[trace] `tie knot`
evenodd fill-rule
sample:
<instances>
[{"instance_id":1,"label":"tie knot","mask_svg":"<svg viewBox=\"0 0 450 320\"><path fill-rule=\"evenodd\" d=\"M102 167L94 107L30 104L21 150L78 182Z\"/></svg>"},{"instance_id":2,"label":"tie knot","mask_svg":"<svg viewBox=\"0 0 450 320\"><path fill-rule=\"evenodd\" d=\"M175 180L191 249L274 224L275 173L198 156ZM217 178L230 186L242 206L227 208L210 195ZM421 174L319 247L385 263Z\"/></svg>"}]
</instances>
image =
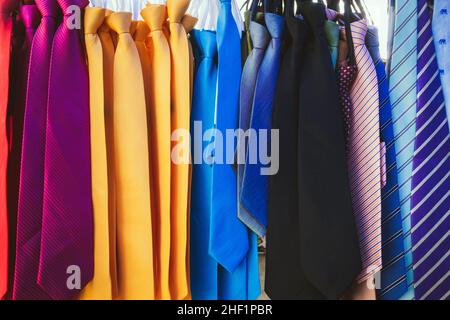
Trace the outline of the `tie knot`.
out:
<instances>
[{"instance_id":1,"label":"tie knot","mask_svg":"<svg viewBox=\"0 0 450 320\"><path fill-rule=\"evenodd\" d=\"M362 19L351 23L351 30L353 41L355 46L358 46L365 45L366 37L368 28L367 23L365 19Z\"/></svg>"},{"instance_id":2,"label":"tie knot","mask_svg":"<svg viewBox=\"0 0 450 320\"><path fill-rule=\"evenodd\" d=\"M135 41L140 42L145 42L150 32L150 30L148 26L145 22L141 21L133 21L131 27L131 33Z\"/></svg>"},{"instance_id":3,"label":"tie knot","mask_svg":"<svg viewBox=\"0 0 450 320\"><path fill-rule=\"evenodd\" d=\"M87 34L96 34L103 23L105 18L105 9L96 7L89 7L85 9L84 20L84 33Z\"/></svg>"},{"instance_id":4,"label":"tie knot","mask_svg":"<svg viewBox=\"0 0 450 320\"><path fill-rule=\"evenodd\" d=\"M58 14L58 10L59 10L57 1L55 0L35 0L36 5L41 13L42 17L48 17L46 16L56 17Z\"/></svg>"},{"instance_id":5,"label":"tie knot","mask_svg":"<svg viewBox=\"0 0 450 320\"><path fill-rule=\"evenodd\" d=\"M110 28L107 22L107 21L109 18L109 17L113 12L112 10L106 9L105 10L105 17L103 22L99 29L99 32L110 32L111 29Z\"/></svg>"},{"instance_id":6,"label":"tie knot","mask_svg":"<svg viewBox=\"0 0 450 320\"><path fill-rule=\"evenodd\" d=\"M149 27L151 32L159 30L162 30L164 22L167 20L167 7L164 5L147 5L141 12L141 16L142 16Z\"/></svg>"},{"instance_id":7,"label":"tie knot","mask_svg":"<svg viewBox=\"0 0 450 320\"><path fill-rule=\"evenodd\" d=\"M379 47L378 29L374 26L369 26L368 29L366 39L366 43L368 47Z\"/></svg>"},{"instance_id":8,"label":"tie knot","mask_svg":"<svg viewBox=\"0 0 450 320\"><path fill-rule=\"evenodd\" d=\"M254 21L251 21L250 24L249 29L251 36L252 41L254 49L260 49L264 50L267 46L270 41L270 36L266 28L262 25Z\"/></svg>"},{"instance_id":9,"label":"tie knot","mask_svg":"<svg viewBox=\"0 0 450 320\"><path fill-rule=\"evenodd\" d=\"M180 23L186 12L189 6L190 0L167 0L167 7L168 15L170 23Z\"/></svg>"},{"instance_id":10,"label":"tie knot","mask_svg":"<svg viewBox=\"0 0 450 320\"><path fill-rule=\"evenodd\" d=\"M88 6L89 2L89 0L57 0L61 9L62 10L64 15L68 14L72 14L72 12L66 12L74 6L79 8L82 9L83 9Z\"/></svg>"},{"instance_id":11,"label":"tie knot","mask_svg":"<svg viewBox=\"0 0 450 320\"><path fill-rule=\"evenodd\" d=\"M280 39L283 35L285 28L285 21L284 16L272 13L266 13L265 16L266 25L269 32L273 39Z\"/></svg>"},{"instance_id":12,"label":"tie knot","mask_svg":"<svg viewBox=\"0 0 450 320\"><path fill-rule=\"evenodd\" d=\"M2 0L4 1L0 1L0 14L4 14L8 15L12 13L18 6L19 4L19 0Z\"/></svg>"},{"instance_id":13,"label":"tie knot","mask_svg":"<svg viewBox=\"0 0 450 320\"><path fill-rule=\"evenodd\" d=\"M125 33L130 33L131 26L132 20L132 14L128 12L116 12L118 13L113 13L108 17L107 22L108 26L119 35Z\"/></svg>"},{"instance_id":14,"label":"tie knot","mask_svg":"<svg viewBox=\"0 0 450 320\"><path fill-rule=\"evenodd\" d=\"M39 11L36 5L24 5L20 7L20 16L26 29L35 29L39 25L41 16Z\"/></svg>"},{"instance_id":15,"label":"tie knot","mask_svg":"<svg viewBox=\"0 0 450 320\"><path fill-rule=\"evenodd\" d=\"M205 58L214 59L217 54L217 46L216 33L212 31L204 30L200 30L194 29L192 32L192 36L198 49L200 56L205 59Z\"/></svg>"},{"instance_id":16,"label":"tie knot","mask_svg":"<svg viewBox=\"0 0 450 320\"><path fill-rule=\"evenodd\" d=\"M183 18L181 22L186 31L186 33L188 33L192 31L198 20L194 17L188 14L186 14Z\"/></svg>"}]
</instances>

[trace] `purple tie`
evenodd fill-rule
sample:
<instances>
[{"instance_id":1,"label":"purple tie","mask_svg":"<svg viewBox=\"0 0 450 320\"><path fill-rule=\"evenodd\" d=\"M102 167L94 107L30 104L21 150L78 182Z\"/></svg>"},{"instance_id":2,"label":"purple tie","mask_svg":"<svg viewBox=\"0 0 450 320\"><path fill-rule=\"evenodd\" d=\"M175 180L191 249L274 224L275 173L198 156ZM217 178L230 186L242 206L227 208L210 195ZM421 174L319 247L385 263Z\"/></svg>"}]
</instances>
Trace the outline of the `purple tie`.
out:
<instances>
[{"instance_id":1,"label":"purple tie","mask_svg":"<svg viewBox=\"0 0 450 320\"><path fill-rule=\"evenodd\" d=\"M13 47L11 59L10 106L9 104L12 128L10 131L12 135L10 138L10 151L8 159L8 220L10 228L9 231L9 253L10 271L13 275L14 268L16 237L17 216L19 183L23 125L26 96L28 73L29 60L33 36L40 21L40 14L38 8L34 5L24 5L20 7L20 21L16 26L21 36ZM13 282L13 276L9 279ZM19 38L16 34L15 38Z\"/></svg>"},{"instance_id":2,"label":"purple tie","mask_svg":"<svg viewBox=\"0 0 450 320\"><path fill-rule=\"evenodd\" d=\"M42 210L44 182L44 163L46 118L48 91L48 82L52 42L56 27L56 19L58 12L56 0L36 0L35 2L42 16L41 22L36 31L32 44L30 58L23 132L21 170L18 209L16 255L16 261L14 281L13 299L51 299L37 284L40 251Z\"/></svg>"},{"instance_id":3,"label":"purple tie","mask_svg":"<svg viewBox=\"0 0 450 320\"><path fill-rule=\"evenodd\" d=\"M74 23L81 25L81 13L76 10L88 6L89 0L57 0L65 17L55 33L53 42L50 69L46 133L43 210L40 260L38 276L38 284L54 299L68 300L78 294L91 279L93 275L93 214L91 194L89 113L88 92L88 74L83 50L80 38L80 30L75 27Z\"/></svg>"}]
</instances>

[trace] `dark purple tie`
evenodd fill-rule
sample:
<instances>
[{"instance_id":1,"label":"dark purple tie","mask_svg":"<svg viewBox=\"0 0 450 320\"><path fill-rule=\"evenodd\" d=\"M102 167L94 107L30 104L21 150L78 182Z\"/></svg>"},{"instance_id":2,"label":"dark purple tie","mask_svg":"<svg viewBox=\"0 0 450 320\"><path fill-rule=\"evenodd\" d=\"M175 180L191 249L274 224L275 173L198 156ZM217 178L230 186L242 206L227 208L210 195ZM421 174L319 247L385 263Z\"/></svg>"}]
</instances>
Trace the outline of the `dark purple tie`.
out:
<instances>
[{"instance_id":1,"label":"dark purple tie","mask_svg":"<svg viewBox=\"0 0 450 320\"><path fill-rule=\"evenodd\" d=\"M82 9L90 2L86 0L57 0L65 17L54 35L51 60L49 82L44 173L44 189L41 245L38 284L54 299L70 299L80 292L93 276L93 214L91 194L89 113L88 90L88 76L84 53L80 39L80 30L73 28L77 12L71 10L78 7Z\"/></svg>"},{"instance_id":2,"label":"dark purple tie","mask_svg":"<svg viewBox=\"0 0 450 320\"><path fill-rule=\"evenodd\" d=\"M36 0L35 2L42 16L41 22L36 31L32 44L30 57L23 132L21 169L18 208L16 255L16 261L13 292L13 299L51 299L37 283L40 250L42 210L44 182L44 162L46 119L48 92L48 83L52 42L56 27L56 19L58 12L56 0Z\"/></svg>"},{"instance_id":3,"label":"dark purple tie","mask_svg":"<svg viewBox=\"0 0 450 320\"><path fill-rule=\"evenodd\" d=\"M40 22L40 14L38 8L34 5L24 5L20 7L20 19L16 25L14 39L16 40L12 52L10 70L10 77L9 112L11 119L10 123L12 127L10 130L11 135L10 140L10 150L8 160L8 205L9 239L9 254L10 274L13 274L14 270L18 201L20 166L21 157L23 125L27 86L29 60L32 41L36 29ZM10 277L11 284L14 277Z\"/></svg>"}]
</instances>

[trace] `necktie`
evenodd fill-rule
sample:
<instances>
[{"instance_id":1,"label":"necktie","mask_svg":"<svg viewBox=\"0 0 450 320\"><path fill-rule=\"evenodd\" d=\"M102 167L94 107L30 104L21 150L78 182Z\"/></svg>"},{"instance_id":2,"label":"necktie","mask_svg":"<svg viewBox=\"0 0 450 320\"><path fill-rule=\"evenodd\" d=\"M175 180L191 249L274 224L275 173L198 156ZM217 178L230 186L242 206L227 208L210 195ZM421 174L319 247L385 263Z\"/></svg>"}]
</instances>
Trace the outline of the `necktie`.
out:
<instances>
[{"instance_id":1,"label":"necktie","mask_svg":"<svg viewBox=\"0 0 450 320\"><path fill-rule=\"evenodd\" d=\"M8 231L7 208L7 195L6 191L7 175L8 143L6 133L6 119L8 100L9 82L10 51L12 28L13 23L11 16L12 11L16 8L18 1L13 0L3 1L0 5L0 69L3 70L0 76L0 164L0 250L3 254L0 257L0 299L4 296L7 290L8 268L8 260L7 256L8 248Z\"/></svg>"},{"instance_id":2,"label":"necktie","mask_svg":"<svg viewBox=\"0 0 450 320\"><path fill-rule=\"evenodd\" d=\"M9 112L11 116L12 131L12 136L10 140L10 151L8 159L8 200L9 246L9 258L10 274L12 275L14 271L15 257L17 222L18 197L20 174L23 126L27 85L29 61L30 57L31 46L35 31L40 22L40 14L38 8L34 5L24 5L20 7L20 20L25 33L23 39L13 48L10 67L11 68L10 75ZM9 281L13 281L12 276Z\"/></svg>"},{"instance_id":3,"label":"necktie","mask_svg":"<svg viewBox=\"0 0 450 320\"><path fill-rule=\"evenodd\" d=\"M337 12L328 8L326 11L328 21L325 21L324 30L327 40L334 69L337 63L339 42L339 25L333 20L336 19Z\"/></svg>"},{"instance_id":4,"label":"necktie","mask_svg":"<svg viewBox=\"0 0 450 320\"><path fill-rule=\"evenodd\" d=\"M170 249L171 244L170 235L170 197L171 161L170 157L171 147L170 137L171 133L170 100L170 77L171 73L170 50L167 40L162 31L162 27L167 18L166 6L160 5L150 5L142 10L141 14L150 28L150 36L149 47L151 68L150 77L151 102L148 117L150 121L149 133L151 145L153 146L151 156L154 197L156 204L155 221L158 229L155 235L155 257L158 275L156 286L156 298L161 299L170 299L169 283Z\"/></svg>"},{"instance_id":5,"label":"necktie","mask_svg":"<svg viewBox=\"0 0 450 320\"><path fill-rule=\"evenodd\" d=\"M393 32L393 40L392 55L390 61L389 86L392 105L392 113L395 142L399 191L403 229L405 255L405 259L407 268L407 279L409 290L402 298L407 299L413 299L413 292L412 288L413 278L412 270L411 237L409 232L411 228L410 217L410 202L412 167L412 159L414 151L415 124L417 93L416 89L417 75L417 0L408 1L402 0L396 0L395 7L395 24Z\"/></svg>"},{"instance_id":6,"label":"necktie","mask_svg":"<svg viewBox=\"0 0 450 320\"><path fill-rule=\"evenodd\" d=\"M112 13L107 21L111 29L118 33L118 41L114 61L114 149L116 173L117 221L118 279L119 299L154 299L153 255L151 209L148 150L148 141L147 120L143 76L138 51L130 33L131 21L131 13Z\"/></svg>"},{"instance_id":7,"label":"necktie","mask_svg":"<svg viewBox=\"0 0 450 320\"><path fill-rule=\"evenodd\" d=\"M441 82L434 45L429 45L433 38L430 15L427 0L418 0L418 28L419 32L417 46L418 53L417 72L417 111L415 148L414 152L411 199L411 230L415 295L418 300L426 300L448 299L450 295L450 203L449 192L450 180L450 139Z\"/></svg>"},{"instance_id":8,"label":"necktie","mask_svg":"<svg viewBox=\"0 0 450 320\"><path fill-rule=\"evenodd\" d=\"M231 165L225 163L224 159L216 159L213 153L214 166L213 171L213 183L212 210L209 251L210 255L216 259L218 263L230 272L234 271L238 265L242 262L248 251L249 246L248 239L248 232L245 226L237 217L236 180L236 175ZM218 60L218 70L217 99L215 115L215 125L217 130L223 134L228 129L237 129L239 93L239 85L241 72L240 55L240 36L232 14L231 0L220 0L220 11L217 26ZM214 147L217 147L217 141L214 139Z\"/></svg>"},{"instance_id":9,"label":"necktie","mask_svg":"<svg viewBox=\"0 0 450 320\"><path fill-rule=\"evenodd\" d=\"M450 0L434 0L434 10L432 22L433 37L436 50L437 61L440 72L442 87L445 100L447 117L450 126L450 52Z\"/></svg>"},{"instance_id":10,"label":"necktie","mask_svg":"<svg viewBox=\"0 0 450 320\"><path fill-rule=\"evenodd\" d=\"M203 163L203 151L211 141L205 141L201 147L195 144L192 152L194 159L192 183L190 224L191 228L190 250L191 254L190 260L191 276L190 274L191 290L193 299L218 299L218 266L216 261L209 255L208 250L210 231L212 188L212 163ZM192 39L198 51L197 68L194 85L194 92L192 104L191 125L192 136L196 139L196 121L201 121L201 135L214 128L214 112L216 100L217 70L217 45L215 32L193 30Z\"/></svg>"},{"instance_id":11,"label":"necktie","mask_svg":"<svg viewBox=\"0 0 450 320\"><path fill-rule=\"evenodd\" d=\"M366 44L374 62L377 74L379 93L380 108L379 106L381 138L385 148L385 171L386 179L382 189L382 252L383 268L381 271L381 287L378 293L378 298L385 300L399 300L407 290L405 261L404 256L404 249L398 185L396 154L392 120L392 108L389 93L389 84L386 77L385 66L380 56L378 36L378 30L374 27L370 27L366 39Z\"/></svg>"},{"instance_id":12,"label":"necktie","mask_svg":"<svg viewBox=\"0 0 450 320\"><path fill-rule=\"evenodd\" d=\"M53 42L50 68L47 113L44 174L44 189L41 244L38 283L53 299L69 299L79 292L93 277L93 226L90 160L88 75L78 29L70 28L73 11L69 10L73 4L82 9L89 3L84 0L63 1L57 0L63 12L64 19L56 31ZM69 277L72 273L75 278L71 287ZM64 144L60 143L63 138Z\"/></svg>"},{"instance_id":13,"label":"necktie","mask_svg":"<svg viewBox=\"0 0 450 320\"><path fill-rule=\"evenodd\" d=\"M364 19L351 24L352 35L358 72L350 93L352 105L349 133L349 152L347 156L348 168L354 214L359 238L359 243L363 268L357 280L361 285L361 290L369 290L365 282L381 269L382 264L381 249L381 158L379 116L379 98L377 77L374 64L365 44L365 39L367 31L367 25ZM370 296L374 297L372 292Z\"/></svg>"},{"instance_id":14,"label":"necktie","mask_svg":"<svg viewBox=\"0 0 450 320\"><path fill-rule=\"evenodd\" d=\"M189 46L186 32L181 21L189 5L189 0L168 0L167 4L170 33L169 41L171 53L172 73L171 93L172 97L172 140L174 149L172 151L171 192L171 244L170 267L170 284L172 299L185 299L188 295L187 272L187 231L189 176L189 162L190 148L189 135L190 99L190 77Z\"/></svg>"},{"instance_id":15,"label":"necktie","mask_svg":"<svg viewBox=\"0 0 450 320\"><path fill-rule=\"evenodd\" d=\"M56 27L56 19L58 12L56 0L37 0L36 4L42 16L41 22L36 31L31 48L24 120L21 168L18 209L16 260L13 299L49 299L50 297L36 282L38 275L42 221L44 178L44 163L46 132L48 88L48 83L52 42Z\"/></svg>"},{"instance_id":16,"label":"necktie","mask_svg":"<svg viewBox=\"0 0 450 320\"><path fill-rule=\"evenodd\" d=\"M270 41L270 35L265 27L257 22L251 21L250 24L250 32L252 39L253 47L245 63L242 73L240 92L239 129L246 131L249 129L253 103L255 94L255 90L257 79L259 69L263 60L266 48ZM263 230L251 214L246 211L245 207L240 204L238 213L239 217L247 226L252 227L257 234L262 234ZM238 150L241 150L243 156L238 165L238 193L239 195L242 188L242 184L244 176L246 147L245 149L245 141L238 141Z\"/></svg>"},{"instance_id":17,"label":"necktie","mask_svg":"<svg viewBox=\"0 0 450 320\"><path fill-rule=\"evenodd\" d=\"M271 129L273 100L279 71L281 55L282 37L285 25L284 17L273 13L266 12L264 16L267 28L272 38L265 52L263 60L259 69L256 83L250 123L250 128L258 133L258 150L262 150L264 132L269 135ZM261 158L256 164L250 163L250 147L247 145L247 159L245 167L240 200L247 212L251 214L254 218L256 225L248 224L249 228L253 230L260 236L264 236L267 224L268 176L263 174L264 168ZM265 138L268 152L270 144L270 135Z\"/></svg>"},{"instance_id":18,"label":"necktie","mask_svg":"<svg viewBox=\"0 0 450 320\"><path fill-rule=\"evenodd\" d=\"M114 77L113 73L114 67L114 57L115 49L113 44L109 27L107 21L113 11L105 10L105 19L98 31L98 36L102 45L103 59L103 78L104 100L105 110L104 108L107 153L108 185L108 198L110 241L109 247L110 251L109 257L110 261L112 292L113 298L117 296L117 257L116 246L117 242L116 227L117 214L116 207L116 193L114 143L113 102L113 95Z\"/></svg>"},{"instance_id":19,"label":"necktie","mask_svg":"<svg viewBox=\"0 0 450 320\"><path fill-rule=\"evenodd\" d=\"M108 172L107 151L105 121L105 103L103 81L103 54L101 41L97 33L105 18L105 10L101 8L86 8L84 18L84 34L87 55L89 78L90 138L92 151L91 156L92 192L94 233L94 275L92 280L86 287L81 294L80 298L88 300L96 299L109 300L112 298L112 294L110 268L110 244L109 215Z\"/></svg>"}]
</instances>

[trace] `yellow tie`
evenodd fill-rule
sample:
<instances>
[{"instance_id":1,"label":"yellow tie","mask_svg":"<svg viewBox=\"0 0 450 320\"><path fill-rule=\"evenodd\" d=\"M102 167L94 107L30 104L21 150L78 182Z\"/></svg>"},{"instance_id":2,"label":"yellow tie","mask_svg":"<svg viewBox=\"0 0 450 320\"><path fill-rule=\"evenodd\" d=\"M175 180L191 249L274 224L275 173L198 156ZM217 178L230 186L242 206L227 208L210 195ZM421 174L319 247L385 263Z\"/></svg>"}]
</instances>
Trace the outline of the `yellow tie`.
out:
<instances>
[{"instance_id":1,"label":"yellow tie","mask_svg":"<svg viewBox=\"0 0 450 320\"><path fill-rule=\"evenodd\" d=\"M166 38L162 31L163 25L167 18L166 5L149 5L140 12L150 29L151 35L147 40L151 66L150 73L150 112L148 116L150 121L149 132L149 140L152 147L152 183L154 194L153 199L156 199L156 211L154 215L157 226L155 234L155 260L157 268L156 289L156 298L166 300L171 298L169 287L169 274L171 239L170 207L171 177L171 116L170 111L171 107L170 86L171 76L170 49Z\"/></svg>"},{"instance_id":2,"label":"yellow tie","mask_svg":"<svg viewBox=\"0 0 450 320\"><path fill-rule=\"evenodd\" d=\"M110 264L112 288L112 294L113 298L117 297L118 288L117 279L117 275L116 228L116 201L115 178L114 141L113 112L113 78L114 60L115 48L111 36L111 30L108 25L107 21L112 13L112 10L105 9L105 20L99 30L98 33L102 46L103 52L103 82L104 92L105 114L105 121L108 167L108 195L109 201L108 205L109 211L110 249Z\"/></svg>"},{"instance_id":3,"label":"yellow tie","mask_svg":"<svg viewBox=\"0 0 450 320\"><path fill-rule=\"evenodd\" d=\"M102 46L97 31L103 22L105 15L105 10L100 8L86 8L85 13L84 28L86 49L88 61L90 92L90 118L91 164L92 192L94 227L94 275L91 281L80 294L80 299L92 300L93 299L110 300L112 296L109 255L109 221L108 198L108 177L104 106L103 71L103 59Z\"/></svg>"},{"instance_id":4,"label":"yellow tie","mask_svg":"<svg viewBox=\"0 0 450 320\"><path fill-rule=\"evenodd\" d=\"M187 236L187 229L189 182L189 171L190 143L188 134L190 127L190 67L189 46L186 32L181 21L189 5L190 0L167 0L170 36L169 40L171 52L172 72L171 92L172 100L172 134L181 134L173 141L172 158L171 207L171 242L170 285L172 298L178 300L187 298L189 294L187 275L187 265L188 261L187 252L188 241Z\"/></svg>"},{"instance_id":5,"label":"yellow tie","mask_svg":"<svg viewBox=\"0 0 450 320\"><path fill-rule=\"evenodd\" d=\"M130 33L131 21L131 13L112 13L107 21L109 25L118 35L118 39L114 62L114 131L117 203L117 240L118 262L118 279L119 299L154 299L153 247L152 240L151 206L147 130L147 120L143 76L138 51Z\"/></svg>"}]
</instances>

